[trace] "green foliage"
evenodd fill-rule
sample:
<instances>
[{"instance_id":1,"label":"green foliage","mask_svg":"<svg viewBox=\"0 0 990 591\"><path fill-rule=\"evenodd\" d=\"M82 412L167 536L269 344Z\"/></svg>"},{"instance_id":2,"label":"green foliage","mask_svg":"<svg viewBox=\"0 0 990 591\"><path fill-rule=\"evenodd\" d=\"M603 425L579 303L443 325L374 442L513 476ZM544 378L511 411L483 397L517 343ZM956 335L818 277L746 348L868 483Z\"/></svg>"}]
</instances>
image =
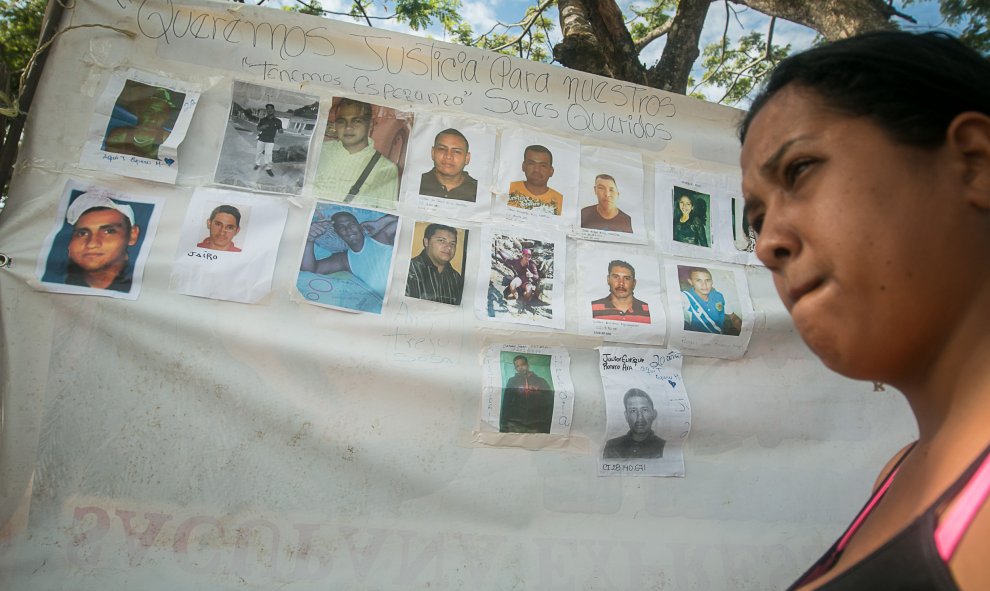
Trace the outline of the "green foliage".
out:
<instances>
[{"instance_id":1,"label":"green foliage","mask_svg":"<svg viewBox=\"0 0 990 591\"><path fill-rule=\"evenodd\" d=\"M647 36L652 31L667 26L676 12L678 0L654 0L652 4L643 9L633 5L628 8L634 16L628 23L628 27L633 40L637 42Z\"/></svg>"},{"instance_id":2,"label":"green foliage","mask_svg":"<svg viewBox=\"0 0 990 591\"><path fill-rule=\"evenodd\" d=\"M297 4L284 6L283 5L282 10L317 16L323 16L324 12L321 6L316 2L310 3L304 2L300 0Z\"/></svg>"},{"instance_id":3,"label":"green foliage","mask_svg":"<svg viewBox=\"0 0 990 591\"><path fill-rule=\"evenodd\" d=\"M541 9L536 6L530 6L518 23L499 24L491 30L477 37L469 24L461 22L453 31L453 41L460 44L478 47L539 62L549 62L552 56L548 39L549 32L556 24L544 15L548 5ZM496 34L495 29L502 29Z\"/></svg>"},{"instance_id":4,"label":"green foliage","mask_svg":"<svg viewBox=\"0 0 990 591\"><path fill-rule=\"evenodd\" d=\"M0 88L0 91L8 90L13 97L18 92L19 78L21 73L26 66L38 43L45 7L44 0L0 0L0 60L10 77L9 88Z\"/></svg>"},{"instance_id":5,"label":"green foliage","mask_svg":"<svg viewBox=\"0 0 990 591\"><path fill-rule=\"evenodd\" d=\"M743 100L773 67L790 53L790 45L768 47L765 35L759 31L754 31L739 39L734 47L729 46L725 39L709 44L704 48L702 56L702 65L705 71L704 78L692 88L693 93L702 85L710 85L725 91L719 102L733 104Z\"/></svg>"},{"instance_id":6,"label":"green foliage","mask_svg":"<svg viewBox=\"0 0 990 591\"><path fill-rule=\"evenodd\" d=\"M458 11L461 7L460 0L395 0L395 12L398 22L405 22L414 30L422 30L427 28L435 21L439 23L445 31L451 32L462 22ZM356 4L362 0L354 0Z\"/></svg>"},{"instance_id":7,"label":"green foliage","mask_svg":"<svg viewBox=\"0 0 990 591\"><path fill-rule=\"evenodd\" d=\"M960 37L964 43L986 55L990 55L990 31L987 26L990 15L990 0L940 0L940 10L949 25L954 26L964 25Z\"/></svg>"}]
</instances>

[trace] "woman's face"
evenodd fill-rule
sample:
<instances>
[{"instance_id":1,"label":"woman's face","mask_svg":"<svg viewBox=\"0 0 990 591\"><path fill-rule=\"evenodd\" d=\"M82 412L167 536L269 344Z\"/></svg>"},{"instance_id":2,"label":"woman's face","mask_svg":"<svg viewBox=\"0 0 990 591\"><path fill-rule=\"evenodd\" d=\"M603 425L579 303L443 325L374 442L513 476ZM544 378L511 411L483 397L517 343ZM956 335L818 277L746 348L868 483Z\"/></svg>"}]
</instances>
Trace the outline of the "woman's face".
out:
<instances>
[{"instance_id":1,"label":"woman's face","mask_svg":"<svg viewBox=\"0 0 990 591\"><path fill-rule=\"evenodd\" d=\"M691 199L687 196L681 196L678 201L678 206L683 218L689 216L693 208L693 204Z\"/></svg>"},{"instance_id":2,"label":"woman's face","mask_svg":"<svg viewBox=\"0 0 990 591\"><path fill-rule=\"evenodd\" d=\"M967 287L974 287L970 258L957 257L958 247L948 247L949 239L975 226L965 218L974 214L957 195L961 190L951 155L944 147L929 150L898 144L868 118L844 116L826 108L818 93L794 86L779 91L753 119L742 152L743 190L749 222L760 232L755 253L773 273L775 286L803 339L829 367L851 377L881 380L895 384L930 361L952 320L945 316L956 298L966 298Z\"/></svg>"}]
</instances>

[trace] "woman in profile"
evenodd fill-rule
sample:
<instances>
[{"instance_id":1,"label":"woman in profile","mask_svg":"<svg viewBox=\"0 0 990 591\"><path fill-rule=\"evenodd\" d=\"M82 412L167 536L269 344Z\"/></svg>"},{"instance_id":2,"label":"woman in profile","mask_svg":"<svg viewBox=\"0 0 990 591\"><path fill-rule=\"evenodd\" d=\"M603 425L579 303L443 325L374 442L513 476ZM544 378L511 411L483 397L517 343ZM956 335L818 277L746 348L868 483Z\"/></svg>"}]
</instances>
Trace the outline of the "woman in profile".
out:
<instances>
[{"instance_id":1,"label":"woman in profile","mask_svg":"<svg viewBox=\"0 0 990 591\"><path fill-rule=\"evenodd\" d=\"M990 62L947 35L882 32L832 43L788 58L777 67L741 125L743 188L748 219L758 234L756 253L772 273L776 288L803 339L828 367L848 377L892 384L903 394L917 420L919 439L895 455L880 475L873 496L836 544L793 585L792 589L985 590L990 587L990 362Z\"/></svg>"},{"instance_id":2,"label":"woman in profile","mask_svg":"<svg viewBox=\"0 0 990 591\"><path fill-rule=\"evenodd\" d=\"M695 201L688 195L682 194L677 200L677 208L674 219L674 240L682 243L708 247L708 243L705 228L705 222L702 210L695 212Z\"/></svg>"}]
</instances>

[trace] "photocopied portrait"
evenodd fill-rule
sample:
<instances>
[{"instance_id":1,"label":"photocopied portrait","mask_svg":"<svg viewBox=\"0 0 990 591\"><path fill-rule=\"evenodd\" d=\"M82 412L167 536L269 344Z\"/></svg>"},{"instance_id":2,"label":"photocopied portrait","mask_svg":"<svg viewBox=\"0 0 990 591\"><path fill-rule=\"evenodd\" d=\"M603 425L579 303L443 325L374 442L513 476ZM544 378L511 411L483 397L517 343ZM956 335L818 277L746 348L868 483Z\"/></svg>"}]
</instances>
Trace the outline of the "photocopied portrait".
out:
<instances>
[{"instance_id":1,"label":"photocopied portrait","mask_svg":"<svg viewBox=\"0 0 990 591\"><path fill-rule=\"evenodd\" d=\"M481 240L486 249L481 253L476 294L475 311L479 319L554 328L564 328L564 278L566 250L563 233L521 233L513 229L498 229L485 226Z\"/></svg>"},{"instance_id":2,"label":"photocopied portrait","mask_svg":"<svg viewBox=\"0 0 990 591\"><path fill-rule=\"evenodd\" d=\"M602 476L684 476L683 446L691 429L691 409L681 372L682 354L676 350L634 348L600 347L600 371L606 403L607 426L598 473Z\"/></svg>"},{"instance_id":3,"label":"photocopied portrait","mask_svg":"<svg viewBox=\"0 0 990 591\"><path fill-rule=\"evenodd\" d=\"M411 250L415 255L411 257L404 295L413 298L451 305L460 305L464 288L464 266L466 258L468 231L437 222L416 222Z\"/></svg>"},{"instance_id":4,"label":"photocopied portrait","mask_svg":"<svg viewBox=\"0 0 990 591\"><path fill-rule=\"evenodd\" d=\"M411 136L403 185L409 199L422 211L457 218L482 216L490 211L492 170L497 132L494 127L467 119L441 115L419 114Z\"/></svg>"},{"instance_id":5,"label":"photocopied portrait","mask_svg":"<svg viewBox=\"0 0 990 591\"><path fill-rule=\"evenodd\" d=\"M570 432L573 410L574 390L569 371L570 360L566 348L545 346L503 345L496 344L488 347L483 355L482 434L487 436L486 441L503 445L540 446L541 438L528 435L566 435Z\"/></svg>"},{"instance_id":6,"label":"photocopied portrait","mask_svg":"<svg viewBox=\"0 0 990 591\"><path fill-rule=\"evenodd\" d=\"M246 194L238 191L210 188L196 188L187 210L170 277L170 289L175 292L193 296L255 304L269 294L279 245L288 215L288 203L276 197Z\"/></svg>"},{"instance_id":7,"label":"photocopied portrait","mask_svg":"<svg viewBox=\"0 0 990 591\"><path fill-rule=\"evenodd\" d=\"M577 236L584 239L632 243L646 243L644 216L642 159L639 155L593 146L583 146L581 151L580 198L579 223L576 228Z\"/></svg>"},{"instance_id":8,"label":"photocopied portrait","mask_svg":"<svg viewBox=\"0 0 990 591\"><path fill-rule=\"evenodd\" d=\"M538 223L561 225L564 221L564 211L571 212L575 207L573 202L577 187L577 164L580 154L580 147L577 141L520 128L506 128L501 134L497 178L501 179L501 185L496 188L500 208L498 212L512 221L526 223L535 218Z\"/></svg>"},{"instance_id":9,"label":"photocopied portrait","mask_svg":"<svg viewBox=\"0 0 990 591\"><path fill-rule=\"evenodd\" d=\"M313 185L313 191L319 197L356 205L394 208L398 198L399 186L414 115L393 109L348 98L336 97L332 101Z\"/></svg>"},{"instance_id":10,"label":"photocopied portrait","mask_svg":"<svg viewBox=\"0 0 990 591\"><path fill-rule=\"evenodd\" d=\"M301 193L312 138L319 110L319 99L315 96L238 81L234 81L229 115L214 179L216 183L263 191L294 194Z\"/></svg>"},{"instance_id":11,"label":"photocopied portrait","mask_svg":"<svg viewBox=\"0 0 990 591\"><path fill-rule=\"evenodd\" d=\"M666 318L662 303L659 264L655 254L646 247L633 247L580 241L577 246L577 268L579 280L581 307L577 310L579 319L578 332L583 335L600 337L606 341L659 345L664 342Z\"/></svg>"},{"instance_id":12,"label":"photocopied portrait","mask_svg":"<svg viewBox=\"0 0 990 591\"><path fill-rule=\"evenodd\" d=\"M304 245L296 288L308 302L341 309L379 314L385 301L391 278L392 265L394 261L395 238L399 231L399 217L393 214L321 201L317 201Z\"/></svg>"},{"instance_id":13,"label":"photocopied portrait","mask_svg":"<svg viewBox=\"0 0 990 591\"><path fill-rule=\"evenodd\" d=\"M82 151L80 165L122 175L174 184L179 170L178 147L184 139L200 94L198 87L141 71L130 69L110 76L96 105L94 115L90 125L89 138Z\"/></svg>"},{"instance_id":14,"label":"photocopied portrait","mask_svg":"<svg viewBox=\"0 0 990 591\"><path fill-rule=\"evenodd\" d=\"M53 227L46 239L37 264L38 287L44 291L134 299L138 298L145 262L156 232L163 202L161 197L133 195L71 179L66 183Z\"/></svg>"},{"instance_id":15,"label":"photocopied portrait","mask_svg":"<svg viewBox=\"0 0 990 591\"><path fill-rule=\"evenodd\" d=\"M669 345L687 353L714 357L737 358L745 352L752 331L753 313L744 271L741 267L724 265L691 263L668 259L665 264L671 331Z\"/></svg>"}]
</instances>

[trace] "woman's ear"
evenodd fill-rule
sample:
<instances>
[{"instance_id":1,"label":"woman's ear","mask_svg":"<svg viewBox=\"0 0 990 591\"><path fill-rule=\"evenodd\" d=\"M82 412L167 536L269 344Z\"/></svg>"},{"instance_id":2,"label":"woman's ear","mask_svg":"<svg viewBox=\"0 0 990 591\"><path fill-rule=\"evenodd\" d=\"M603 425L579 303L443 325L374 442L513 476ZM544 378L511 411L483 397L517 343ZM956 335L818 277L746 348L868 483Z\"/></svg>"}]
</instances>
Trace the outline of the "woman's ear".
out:
<instances>
[{"instance_id":1,"label":"woman's ear","mask_svg":"<svg viewBox=\"0 0 990 591\"><path fill-rule=\"evenodd\" d=\"M946 133L946 147L950 149L959 163L968 202L980 208L990 209L990 116L981 112L969 111L958 114L951 122Z\"/></svg>"}]
</instances>

